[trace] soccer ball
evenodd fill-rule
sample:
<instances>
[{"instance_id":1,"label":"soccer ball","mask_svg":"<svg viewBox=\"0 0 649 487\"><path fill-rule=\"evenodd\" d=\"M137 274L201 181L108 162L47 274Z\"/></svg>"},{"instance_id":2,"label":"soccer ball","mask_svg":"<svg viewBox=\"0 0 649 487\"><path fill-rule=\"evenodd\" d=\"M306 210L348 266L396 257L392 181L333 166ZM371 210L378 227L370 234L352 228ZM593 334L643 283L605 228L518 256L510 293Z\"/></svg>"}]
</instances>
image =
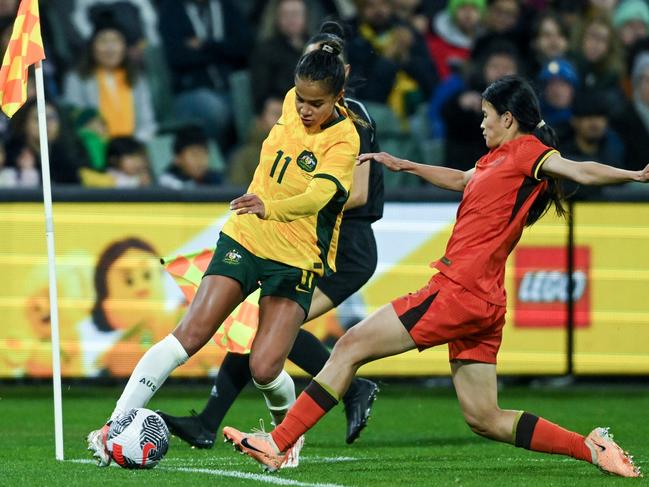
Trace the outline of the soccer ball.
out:
<instances>
[{"instance_id":1,"label":"soccer ball","mask_svg":"<svg viewBox=\"0 0 649 487\"><path fill-rule=\"evenodd\" d=\"M134 408L112 421L106 440L106 446L113 460L121 467L131 469L153 468L160 462L168 450L170 433L163 419L157 413L145 408Z\"/></svg>"}]
</instances>

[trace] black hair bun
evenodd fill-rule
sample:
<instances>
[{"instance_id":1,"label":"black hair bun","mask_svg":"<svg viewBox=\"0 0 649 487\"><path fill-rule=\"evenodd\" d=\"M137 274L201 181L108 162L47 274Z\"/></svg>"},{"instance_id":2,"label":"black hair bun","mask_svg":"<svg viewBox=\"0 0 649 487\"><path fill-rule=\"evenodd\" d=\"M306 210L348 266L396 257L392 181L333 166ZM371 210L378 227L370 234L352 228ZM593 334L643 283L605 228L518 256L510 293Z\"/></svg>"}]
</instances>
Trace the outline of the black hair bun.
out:
<instances>
[{"instance_id":1,"label":"black hair bun","mask_svg":"<svg viewBox=\"0 0 649 487\"><path fill-rule=\"evenodd\" d=\"M329 20L322 23L320 29L320 33L327 34L332 34L344 40L345 35L343 27L337 22Z\"/></svg>"}]
</instances>

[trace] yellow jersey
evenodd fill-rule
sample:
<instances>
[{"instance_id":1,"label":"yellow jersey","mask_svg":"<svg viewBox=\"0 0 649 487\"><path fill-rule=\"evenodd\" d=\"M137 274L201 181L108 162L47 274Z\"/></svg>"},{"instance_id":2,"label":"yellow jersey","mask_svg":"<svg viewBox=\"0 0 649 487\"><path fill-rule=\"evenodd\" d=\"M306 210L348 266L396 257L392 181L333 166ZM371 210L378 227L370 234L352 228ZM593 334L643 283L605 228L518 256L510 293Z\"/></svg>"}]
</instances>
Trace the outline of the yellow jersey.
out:
<instances>
[{"instance_id":1,"label":"yellow jersey","mask_svg":"<svg viewBox=\"0 0 649 487\"><path fill-rule=\"evenodd\" d=\"M282 115L263 143L258 166L248 190L261 198L266 208L266 220L253 215L231 215L222 231L257 256L313 272L321 276L335 272L335 258L342 211L350 192L356 157L359 153L360 141L356 128L345 110L337 106L339 117L317 128L308 128L303 125L296 110L294 87L285 96Z\"/></svg>"}]
</instances>

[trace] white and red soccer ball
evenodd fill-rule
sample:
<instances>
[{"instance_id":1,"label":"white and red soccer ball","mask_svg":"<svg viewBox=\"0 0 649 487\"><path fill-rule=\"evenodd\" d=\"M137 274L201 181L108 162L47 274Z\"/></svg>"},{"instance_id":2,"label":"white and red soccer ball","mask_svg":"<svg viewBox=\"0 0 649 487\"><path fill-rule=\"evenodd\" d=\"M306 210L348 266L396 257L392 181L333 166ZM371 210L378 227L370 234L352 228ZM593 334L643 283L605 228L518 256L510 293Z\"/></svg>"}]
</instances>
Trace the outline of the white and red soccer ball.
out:
<instances>
[{"instance_id":1,"label":"white and red soccer ball","mask_svg":"<svg viewBox=\"0 0 649 487\"><path fill-rule=\"evenodd\" d=\"M106 446L113 460L121 467L131 469L153 468L160 462L168 450L170 433L166 425L160 416L153 411L145 408L133 408L112 422L106 438Z\"/></svg>"}]
</instances>

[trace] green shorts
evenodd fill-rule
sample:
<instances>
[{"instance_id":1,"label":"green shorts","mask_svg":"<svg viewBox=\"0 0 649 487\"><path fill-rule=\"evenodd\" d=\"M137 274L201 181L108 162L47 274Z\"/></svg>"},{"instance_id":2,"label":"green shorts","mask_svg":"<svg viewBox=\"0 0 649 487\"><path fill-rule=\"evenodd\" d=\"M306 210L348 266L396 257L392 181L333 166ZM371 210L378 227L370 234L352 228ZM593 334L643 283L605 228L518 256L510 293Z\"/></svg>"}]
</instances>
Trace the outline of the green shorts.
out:
<instances>
[{"instance_id":1,"label":"green shorts","mask_svg":"<svg viewBox=\"0 0 649 487\"><path fill-rule=\"evenodd\" d=\"M236 280L241 284L244 298L261 286L261 297L268 296L284 297L296 302L304 309L306 316L308 314L313 294L318 276L315 273L270 260L257 257L233 239L224 233L220 233L214 254L206 270L204 275L220 275L229 277Z\"/></svg>"}]
</instances>

